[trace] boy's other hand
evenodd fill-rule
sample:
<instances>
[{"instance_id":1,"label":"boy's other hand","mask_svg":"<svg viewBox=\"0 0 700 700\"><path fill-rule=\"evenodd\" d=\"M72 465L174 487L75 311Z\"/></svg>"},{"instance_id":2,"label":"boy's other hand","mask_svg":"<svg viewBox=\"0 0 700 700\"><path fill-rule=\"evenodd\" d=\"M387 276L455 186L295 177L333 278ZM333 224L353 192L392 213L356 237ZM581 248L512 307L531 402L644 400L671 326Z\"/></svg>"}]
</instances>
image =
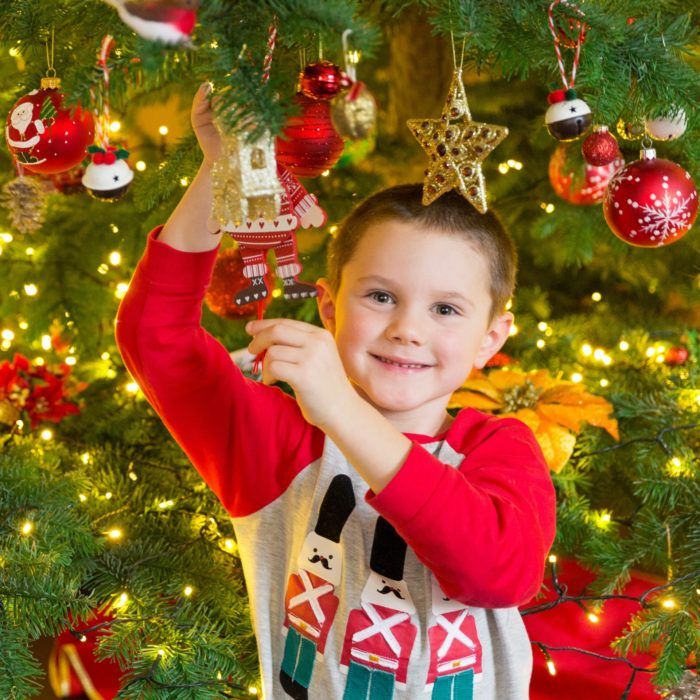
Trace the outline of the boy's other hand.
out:
<instances>
[{"instance_id":1,"label":"boy's other hand","mask_svg":"<svg viewBox=\"0 0 700 700\"><path fill-rule=\"evenodd\" d=\"M311 324L291 319L264 319L250 322L246 325L246 331L254 337L247 349L254 355L265 351L262 375L263 384L271 384L277 381L284 381L294 388L297 401L306 420L310 423L322 429L336 418L335 413L348 403L345 399L357 397L346 375L332 335L328 331Z\"/></svg>"},{"instance_id":2,"label":"boy's other hand","mask_svg":"<svg viewBox=\"0 0 700 700\"><path fill-rule=\"evenodd\" d=\"M204 157L205 162L212 163L221 155L222 145L221 136L214 121L214 114L209 96L212 88L211 83L206 82L201 85L194 97L191 112L191 123Z\"/></svg>"}]
</instances>

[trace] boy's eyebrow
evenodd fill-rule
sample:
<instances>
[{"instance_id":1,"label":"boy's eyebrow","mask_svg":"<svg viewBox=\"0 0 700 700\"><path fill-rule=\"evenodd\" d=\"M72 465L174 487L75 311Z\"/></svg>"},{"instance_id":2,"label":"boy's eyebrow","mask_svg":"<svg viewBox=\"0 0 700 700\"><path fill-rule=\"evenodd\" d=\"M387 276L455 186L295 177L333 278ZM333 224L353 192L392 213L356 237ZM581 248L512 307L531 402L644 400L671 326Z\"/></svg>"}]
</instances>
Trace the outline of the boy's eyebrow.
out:
<instances>
[{"instance_id":1,"label":"boy's eyebrow","mask_svg":"<svg viewBox=\"0 0 700 700\"><path fill-rule=\"evenodd\" d=\"M435 297L440 299L449 300L460 301L468 305L473 309L475 309L475 303L460 293L452 291L446 291L442 292L435 292ZM381 285L390 287L395 284L393 280L377 275L370 275L359 278L358 282L375 282Z\"/></svg>"}]
</instances>

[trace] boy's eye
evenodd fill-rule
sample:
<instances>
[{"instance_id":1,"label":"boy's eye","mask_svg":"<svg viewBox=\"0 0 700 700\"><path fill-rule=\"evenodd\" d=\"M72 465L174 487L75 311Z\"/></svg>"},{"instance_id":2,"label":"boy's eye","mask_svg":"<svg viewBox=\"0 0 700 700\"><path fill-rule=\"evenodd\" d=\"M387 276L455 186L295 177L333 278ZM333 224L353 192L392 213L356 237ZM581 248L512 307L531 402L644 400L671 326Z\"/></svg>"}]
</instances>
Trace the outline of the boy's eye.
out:
<instances>
[{"instance_id":1,"label":"boy's eye","mask_svg":"<svg viewBox=\"0 0 700 700\"><path fill-rule=\"evenodd\" d=\"M375 301L381 304L385 304L393 302L392 296L388 293L383 291L372 291L368 296Z\"/></svg>"},{"instance_id":2,"label":"boy's eye","mask_svg":"<svg viewBox=\"0 0 700 700\"><path fill-rule=\"evenodd\" d=\"M449 304L436 304L434 308L437 314L440 315L445 316L457 314L459 313L457 309Z\"/></svg>"}]
</instances>

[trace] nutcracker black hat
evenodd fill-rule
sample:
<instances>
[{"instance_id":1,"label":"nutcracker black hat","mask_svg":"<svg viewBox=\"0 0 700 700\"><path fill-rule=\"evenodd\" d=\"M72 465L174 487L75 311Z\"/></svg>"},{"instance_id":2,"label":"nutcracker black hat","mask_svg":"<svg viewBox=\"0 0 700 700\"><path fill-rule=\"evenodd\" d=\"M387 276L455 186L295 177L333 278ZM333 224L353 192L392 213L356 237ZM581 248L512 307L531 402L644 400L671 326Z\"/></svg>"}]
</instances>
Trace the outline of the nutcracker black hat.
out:
<instances>
[{"instance_id":1,"label":"nutcracker black hat","mask_svg":"<svg viewBox=\"0 0 700 700\"><path fill-rule=\"evenodd\" d=\"M341 474L335 476L331 481L320 507L316 526L314 530L318 535L338 543L343 528L356 503L351 479L348 475Z\"/></svg>"},{"instance_id":2,"label":"nutcracker black hat","mask_svg":"<svg viewBox=\"0 0 700 700\"><path fill-rule=\"evenodd\" d=\"M397 581L403 580L405 556L407 545L389 522L380 516L376 524L370 560L370 566L371 570L384 577Z\"/></svg>"}]
</instances>

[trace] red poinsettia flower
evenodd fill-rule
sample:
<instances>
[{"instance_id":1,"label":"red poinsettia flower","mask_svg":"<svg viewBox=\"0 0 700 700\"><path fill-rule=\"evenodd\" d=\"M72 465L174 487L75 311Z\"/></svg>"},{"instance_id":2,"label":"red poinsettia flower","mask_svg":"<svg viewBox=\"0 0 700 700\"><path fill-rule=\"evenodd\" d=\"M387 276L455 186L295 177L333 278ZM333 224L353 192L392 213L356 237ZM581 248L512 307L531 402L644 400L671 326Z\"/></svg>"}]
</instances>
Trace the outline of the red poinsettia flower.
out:
<instances>
[{"instance_id":1,"label":"red poinsettia flower","mask_svg":"<svg viewBox=\"0 0 700 700\"><path fill-rule=\"evenodd\" d=\"M79 413L79 408L76 404L66 400L66 391L63 378L57 377L48 372L44 376L45 385L35 386L25 402L25 409L29 416L32 430L43 421L58 423L68 415Z\"/></svg>"}]
</instances>

